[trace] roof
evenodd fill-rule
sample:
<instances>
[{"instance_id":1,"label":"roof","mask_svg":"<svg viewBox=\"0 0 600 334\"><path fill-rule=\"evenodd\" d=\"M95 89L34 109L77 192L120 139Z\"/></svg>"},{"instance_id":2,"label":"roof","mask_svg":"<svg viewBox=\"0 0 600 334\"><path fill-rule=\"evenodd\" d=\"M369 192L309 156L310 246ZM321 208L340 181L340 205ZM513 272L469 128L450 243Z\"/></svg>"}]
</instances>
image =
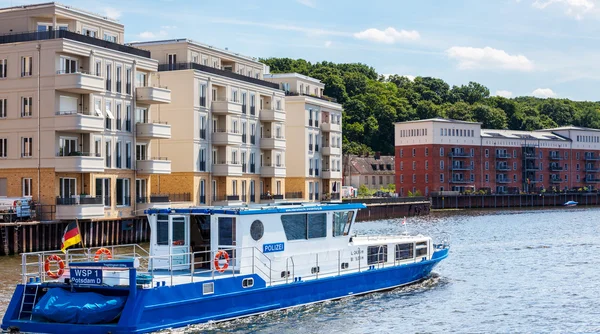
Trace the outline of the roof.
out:
<instances>
[{"instance_id":1,"label":"roof","mask_svg":"<svg viewBox=\"0 0 600 334\"><path fill-rule=\"evenodd\" d=\"M569 139L563 137L553 133L547 130L545 131L529 131L507 130L485 129L481 129L481 137L484 138L516 139L533 140L546 140L565 141L569 141Z\"/></svg>"},{"instance_id":2,"label":"roof","mask_svg":"<svg viewBox=\"0 0 600 334\"><path fill-rule=\"evenodd\" d=\"M565 126L554 128L546 129L536 130L536 132L545 131L553 131L570 130L583 131L587 131L600 132L600 129L589 128L585 127L581 127L570 125L569 126Z\"/></svg>"},{"instance_id":3,"label":"roof","mask_svg":"<svg viewBox=\"0 0 600 334\"><path fill-rule=\"evenodd\" d=\"M370 175L395 175L395 168L394 164L395 158L394 156L380 156L379 159L375 159L375 157L368 157L350 156L351 174ZM389 164L390 165L390 169L387 168ZM383 165L383 171L381 168ZM377 166L377 169L373 168Z\"/></svg>"},{"instance_id":4,"label":"roof","mask_svg":"<svg viewBox=\"0 0 600 334\"><path fill-rule=\"evenodd\" d=\"M276 79L277 78L296 78L314 82L319 84L324 85L321 81L315 78L304 75L297 73L277 73L275 74L265 74L264 73L263 78L267 79L270 78Z\"/></svg>"},{"instance_id":5,"label":"roof","mask_svg":"<svg viewBox=\"0 0 600 334\"><path fill-rule=\"evenodd\" d=\"M10 7L0 8L0 13L5 12L23 10L29 10L34 9L54 6L69 10L90 16L105 20L110 21L114 23L118 23L118 20L99 14L91 12L81 9L66 5L56 2L45 2L47 3L42 3L27 5L14 6Z\"/></svg>"},{"instance_id":6,"label":"roof","mask_svg":"<svg viewBox=\"0 0 600 334\"><path fill-rule=\"evenodd\" d=\"M162 209L147 209L144 214L220 214L243 215L254 215L280 213L305 212L331 211L336 210L345 210L362 209L367 206L362 203L349 203L345 204L331 203L281 203L277 204L244 206L203 207L180 208Z\"/></svg>"},{"instance_id":7,"label":"roof","mask_svg":"<svg viewBox=\"0 0 600 334\"><path fill-rule=\"evenodd\" d=\"M451 123L456 124L471 124L469 125L483 124L480 122L475 122L456 120L452 119L448 119L440 117L425 119L418 120L399 122L394 123L397 124L417 123L434 122Z\"/></svg>"},{"instance_id":8,"label":"roof","mask_svg":"<svg viewBox=\"0 0 600 334\"><path fill-rule=\"evenodd\" d=\"M168 44L187 43L204 48L210 49L233 56L259 63L257 58L249 56L242 55L228 50L229 49L223 49L219 48L206 44L195 41L191 39L185 38L179 39L172 39L151 41L139 42L133 42L128 44L133 45L157 45ZM260 63L261 67L264 64Z\"/></svg>"}]
</instances>

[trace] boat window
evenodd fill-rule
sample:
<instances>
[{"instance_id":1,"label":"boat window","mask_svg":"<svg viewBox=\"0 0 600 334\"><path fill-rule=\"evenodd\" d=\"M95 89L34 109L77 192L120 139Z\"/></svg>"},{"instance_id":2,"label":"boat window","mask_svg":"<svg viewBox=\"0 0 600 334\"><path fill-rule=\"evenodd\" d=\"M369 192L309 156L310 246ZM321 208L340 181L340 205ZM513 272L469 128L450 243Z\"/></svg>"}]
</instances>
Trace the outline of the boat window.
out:
<instances>
[{"instance_id":1,"label":"boat window","mask_svg":"<svg viewBox=\"0 0 600 334\"><path fill-rule=\"evenodd\" d=\"M259 220L255 220L251 225L250 230L251 237L256 241L260 240L263 237L264 233L264 227L263 223Z\"/></svg>"},{"instance_id":2,"label":"boat window","mask_svg":"<svg viewBox=\"0 0 600 334\"><path fill-rule=\"evenodd\" d=\"M287 240L294 240L307 239L306 218L306 214L297 214L295 215L282 215L281 219L286 236Z\"/></svg>"},{"instance_id":3,"label":"boat window","mask_svg":"<svg viewBox=\"0 0 600 334\"><path fill-rule=\"evenodd\" d=\"M348 235L354 212L352 211L347 211L343 212L333 212L333 236L335 237L339 236Z\"/></svg>"},{"instance_id":4,"label":"boat window","mask_svg":"<svg viewBox=\"0 0 600 334\"><path fill-rule=\"evenodd\" d=\"M234 245L233 240L234 242L235 224L235 219L232 217L218 217L218 242L220 246L225 246Z\"/></svg>"},{"instance_id":5,"label":"boat window","mask_svg":"<svg viewBox=\"0 0 600 334\"><path fill-rule=\"evenodd\" d=\"M213 294L214 292L214 282L209 282L211 283L204 283L203 286L203 294Z\"/></svg>"},{"instance_id":6,"label":"boat window","mask_svg":"<svg viewBox=\"0 0 600 334\"><path fill-rule=\"evenodd\" d=\"M185 243L185 239L186 235L185 230L185 218L183 217L174 217L172 222L173 226L173 228L172 245L176 246L177 245L184 245Z\"/></svg>"},{"instance_id":7,"label":"boat window","mask_svg":"<svg viewBox=\"0 0 600 334\"><path fill-rule=\"evenodd\" d=\"M417 257L422 256L426 256L427 254L427 242L425 241L423 242L418 242L416 245L416 255Z\"/></svg>"},{"instance_id":8,"label":"boat window","mask_svg":"<svg viewBox=\"0 0 600 334\"><path fill-rule=\"evenodd\" d=\"M346 262L342 262L344 263L341 263L341 269L348 269L349 265L350 264Z\"/></svg>"},{"instance_id":9,"label":"boat window","mask_svg":"<svg viewBox=\"0 0 600 334\"><path fill-rule=\"evenodd\" d=\"M412 242L408 244L397 244L395 247L395 258L397 261L400 260L413 259L414 249Z\"/></svg>"},{"instance_id":10,"label":"boat window","mask_svg":"<svg viewBox=\"0 0 600 334\"><path fill-rule=\"evenodd\" d=\"M322 213L318 214L308 214L308 239L317 238L321 238L326 237L326 213Z\"/></svg>"},{"instance_id":11,"label":"boat window","mask_svg":"<svg viewBox=\"0 0 600 334\"><path fill-rule=\"evenodd\" d=\"M305 214L283 215L281 216L282 223L286 236L287 240L302 240L326 237L326 213L320 213L318 214Z\"/></svg>"},{"instance_id":12,"label":"boat window","mask_svg":"<svg viewBox=\"0 0 600 334\"><path fill-rule=\"evenodd\" d=\"M387 245L379 245L377 246L369 246L367 252L368 265L380 263L387 262Z\"/></svg>"},{"instance_id":13,"label":"boat window","mask_svg":"<svg viewBox=\"0 0 600 334\"><path fill-rule=\"evenodd\" d=\"M168 245L168 220L163 221L158 219L157 224L157 234L156 232L157 238L157 245Z\"/></svg>"}]
</instances>

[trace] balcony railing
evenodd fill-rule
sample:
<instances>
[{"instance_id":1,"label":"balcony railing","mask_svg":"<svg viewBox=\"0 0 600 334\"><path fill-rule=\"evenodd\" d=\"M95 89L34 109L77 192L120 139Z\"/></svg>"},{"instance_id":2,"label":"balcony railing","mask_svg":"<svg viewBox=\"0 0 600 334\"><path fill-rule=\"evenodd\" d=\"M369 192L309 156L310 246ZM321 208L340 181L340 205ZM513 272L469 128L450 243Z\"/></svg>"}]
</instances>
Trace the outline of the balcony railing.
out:
<instances>
[{"instance_id":1,"label":"balcony railing","mask_svg":"<svg viewBox=\"0 0 600 334\"><path fill-rule=\"evenodd\" d=\"M81 195L83 196L63 197L56 197L56 205L78 205L95 204L99 205L104 203L102 196L93 196Z\"/></svg>"},{"instance_id":2,"label":"balcony railing","mask_svg":"<svg viewBox=\"0 0 600 334\"><path fill-rule=\"evenodd\" d=\"M273 194L267 193L265 194L261 194L260 197L261 200L283 200L284 198L284 196L280 194Z\"/></svg>"},{"instance_id":3,"label":"balcony railing","mask_svg":"<svg viewBox=\"0 0 600 334\"><path fill-rule=\"evenodd\" d=\"M0 37L0 44L6 44L42 40L46 40L63 38L81 42L105 48L130 54L142 57L148 58L152 57L149 51L144 50L129 46L111 42L101 39L66 30L53 30L51 31L46 31L24 32L2 35Z\"/></svg>"},{"instance_id":4,"label":"balcony railing","mask_svg":"<svg viewBox=\"0 0 600 334\"><path fill-rule=\"evenodd\" d=\"M254 84L260 85L274 89L279 90L279 84L243 75L229 71L216 68L200 64L189 62L191 63L182 63L160 64L158 67L158 71L162 71L185 70L191 69L198 70L204 72L222 76L243 81Z\"/></svg>"},{"instance_id":5,"label":"balcony railing","mask_svg":"<svg viewBox=\"0 0 600 334\"><path fill-rule=\"evenodd\" d=\"M563 158L558 155L552 155L552 154L547 157L551 160L563 160Z\"/></svg>"},{"instance_id":6,"label":"balcony railing","mask_svg":"<svg viewBox=\"0 0 600 334\"><path fill-rule=\"evenodd\" d=\"M310 147L308 147L310 152L314 151L313 150L313 144L309 144L308 146Z\"/></svg>"},{"instance_id":7,"label":"balcony railing","mask_svg":"<svg viewBox=\"0 0 600 334\"><path fill-rule=\"evenodd\" d=\"M244 163L242 165L242 172L245 173L247 172L247 165L248 164Z\"/></svg>"},{"instance_id":8,"label":"balcony railing","mask_svg":"<svg viewBox=\"0 0 600 334\"><path fill-rule=\"evenodd\" d=\"M301 192L286 192L285 194L285 198L288 199L302 199L303 197L303 193Z\"/></svg>"},{"instance_id":9,"label":"balcony railing","mask_svg":"<svg viewBox=\"0 0 600 334\"><path fill-rule=\"evenodd\" d=\"M216 201L240 201L240 195L223 195L219 196L213 196L213 200Z\"/></svg>"},{"instance_id":10,"label":"balcony railing","mask_svg":"<svg viewBox=\"0 0 600 334\"><path fill-rule=\"evenodd\" d=\"M117 80L116 83L116 91L117 93L121 93L122 92L121 87L122 89L122 82L119 80Z\"/></svg>"},{"instance_id":11,"label":"balcony railing","mask_svg":"<svg viewBox=\"0 0 600 334\"><path fill-rule=\"evenodd\" d=\"M247 143L247 135L248 134L244 133L242 135L242 143Z\"/></svg>"},{"instance_id":12,"label":"balcony railing","mask_svg":"<svg viewBox=\"0 0 600 334\"><path fill-rule=\"evenodd\" d=\"M256 113L256 108L255 106L251 106L250 109L250 113L251 115L255 115Z\"/></svg>"},{"instance_id":13,"label":"balcony railing","mask_svg":"<svg viewBox=\"0 0 600 334\"><path fill-rule=\"evenodd\" d=\"M331 193L330 196L331 200L339 200L341 196L340 195L342 194L338 193Z\"/></svg>"},{"instance_id":14,"label":"balcony railing","mask_svg":"<svg viewBox=\"0 0 600 334\"><path fill-rule=\"evenodd\" d=\"M62 149L59 149L59 153L58 151L56 155L57 157L68 156L79 156L94 157L98 157L102 156L98 153L83 152L77 151L64 152Z\"/></svg>"},{"instance_id":15,"label":"balcony railing","mask_svg":"<svg viewBox=\"0 0 600 334\"><path fill-rule=\"evenodd\" d=\"M497 165L496 168L496 170L501 171L509 171L512 169L507 165Z\"/></svg>"},{"instance_id":16,"label":"balcony railing","mask_svg":"<svg viewBox=\"0 0 600 334\"><path fill-rule=\"evenodd\" d=\"M462 158L471 157L470 153L466 152L458 152L454 151L456 152L450 152L449 155L451 157L460 157Z\"/></svg>"},{"instance_id":17,"label":"balcony railing","mask_svg":"<svg viewBox=\"0 0 600 334\"><path fill-rule=\"evenodd\" d=\"M586 154L585 156L585 160L588 161L598 161L600 160L600 156L595 156L592 154Z\"/></svg>"},{"instance_id":18,"label":"balcony railing","mask_svg":"<svg viewBox=\"0 0 600 334\"><path fill-rule=\"evenodd\" d=\"M564 181L560 178L551 178L550 182L553 183L560 183Z\"/></svg>"},{"instance_id":19,"label":"balcony railing","mask_svg":"<svg viewBox=\"0 0 600 334\"><path fill-rule=\"evenodd\" d=\"M550 171L562 171L564 168L560 166L555 165L551 165L549 168Z\"/></svg>"},{"instance_id":20,"label":"balcony railing","mask_svg":"<svg viewBox=\"0 0 600 334\"><path fill-rule=\"evenodd\" d=\"M126 86L126 94L130 95L131 93L131 83L127 83Z\"/></svg>"},{"instance_id":21,"label":"balcony railing","mask_svg":"<svg viewBox=\"0 0 600 334\"><path fill-rule=\"evenodd\" d=\"M112 84L112 80L110 79L106 79L106 90L110 92L111 90Z\"/></svg>"},{"instance_id":22,"label":"balcony railing","mask_svg":"<svg viewBox=\"0 0 600 334\"><path fill-rule=\"evenodd\" d=\"M472 169L470 165L451 165L450 168L450 170L472 170Z\"/></svg>"},{"instance_id":23,"label":"balcony railing","mask_svg":"<svg viewBox=\"0 0 600 334\"><path fill-rule=\"evenodd\" d=\"M242 112L243 114L247 114L247 106L246 104L242 104Z\"/></svg>"},{"instance_id":24,"label":"balcony railing","mask_svg":"<svg viewBox=\"0 0 600 334\"><path fill-rule=\"evenodd\" d=\"M496 158L501 159L506 159L511 158L511 155L506 153L497 153L496 156Z\"/></svg>"},{"instance_id":25,"label":"balcony railing","mask_svg":"<svg viewBox=\"0 0 600 334\"><path fill-rule=\"evenodd\" d=\"M256 200L256 198L254 193L253 193L251 194L250 195L250 202L255 202Z\"/></svg>"},{"instance_id":26,"label":"balcony railing","mask_svg":"<svg viewBox=\"0 0 600 334\"><path fill-rule=\"evenodd\" d=\"M136 202L141 204L146 203L157 203L180 202L187 202L191 201L191 193L166 193L164 194L152 194L149 196L140 196L136 197Z\"/></svg>"},{"instance_id":27,"label":"balcony railing","mask_svg":"<svg viewBox=\"0 0 600 334\"><path fill-rule=\"evenodd\" d=\"M285 92L286 96L308 96L314 98L320 99L325 101L337 103L337 99L323 95L324 96L320 96L309 94L300 93L287 91Z\"/></svg>"}]
</instances>

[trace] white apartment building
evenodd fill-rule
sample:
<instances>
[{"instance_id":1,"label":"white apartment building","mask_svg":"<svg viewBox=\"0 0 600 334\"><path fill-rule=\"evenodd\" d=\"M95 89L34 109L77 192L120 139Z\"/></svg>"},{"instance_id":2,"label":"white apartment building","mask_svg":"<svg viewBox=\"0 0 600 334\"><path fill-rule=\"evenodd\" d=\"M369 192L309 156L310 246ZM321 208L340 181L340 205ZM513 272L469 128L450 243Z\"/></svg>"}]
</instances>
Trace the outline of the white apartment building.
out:
<instances>
[{"instance_id":1,"label":"white apartment building","mask_svg":"<svg viewBox=\"0 0 600 334\"><path fill-rule=\"evenodd\" d=\"M118 22L81 10L55 3L0 8L0 196L29 196L43 205L56 205L55 219L85 219L139 216L152 200L151 179L158 175L171 173L171 163L165 155L152 154L158 141L171 138L171 125L156 123L157 109L171 102L171 90L158 87L153 74L157 71L158 61L150 58L150 52L123 44L124 26Z\"/></svg>"},{"instance_id":2,"label":"white apartment building","mask_svg":"<svg viewBox=\"0 0 600 334\"><path fill-rule=\"evenodd\" d=\"M286 92L285 102L287 115L285 128L288 138L294 138L287 143L288 152L295 152L286 156L287 174L286 181L286 199L298 198L310 201L317 201L340 200L342 173L342 106L333 99L323 95L324 84L317 79L296 73L265 74L264 79L279 84Z\"/></svg>"},{"instance_id":3,"label":"white apartment building","mask_svg":"<svg viewBox=\"0 0 600 334\"><path fill-rule=\"evenodd\" d=\"M153 186L157 192L192 192L194 204L221 205L267 202L284 199L286 188L286 114L284 94L279 85L263 80L263 64L255 59L186 39L169 40L133 43L134 46L149 50L153 58L159 61L159 71L156 80L162 86L168 87L172 92L172 102L155 110L154 117L171 125L172 137L153 146L155 154L169 153L172 164L172 173L153 179Z\"/></svg>"}]
</instances>

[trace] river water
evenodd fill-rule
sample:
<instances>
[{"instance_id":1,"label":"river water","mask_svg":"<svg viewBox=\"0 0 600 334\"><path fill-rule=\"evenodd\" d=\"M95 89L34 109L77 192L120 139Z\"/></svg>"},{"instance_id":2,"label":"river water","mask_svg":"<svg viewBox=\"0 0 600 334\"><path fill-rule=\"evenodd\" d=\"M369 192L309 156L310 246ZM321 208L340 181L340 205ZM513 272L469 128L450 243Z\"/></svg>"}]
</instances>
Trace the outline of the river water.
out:
<instances>
[{"instance_id":1,"label":"river water","mask_svg":"<svg viewBox=\"0 0 600 334\"><path fill-rule=\"evenodd\" d=\"M418 232L435 236L446 232L452 235L450 256L436 267L431 277L420 283L390 291L275 312L223 323L198 325L162 333L367 333L516 332L600 332L600 316L600 209L574 208L562 209L493 210L432 212L431 216L408 219L408 232ZM18 280L20 257L0 258L2 273L0 277L0 312L4 312L12 291L13 284ZM359 223L355 226L359 234L391 234L405 231L399 219Z\"/></svg>"}]
</instances>

